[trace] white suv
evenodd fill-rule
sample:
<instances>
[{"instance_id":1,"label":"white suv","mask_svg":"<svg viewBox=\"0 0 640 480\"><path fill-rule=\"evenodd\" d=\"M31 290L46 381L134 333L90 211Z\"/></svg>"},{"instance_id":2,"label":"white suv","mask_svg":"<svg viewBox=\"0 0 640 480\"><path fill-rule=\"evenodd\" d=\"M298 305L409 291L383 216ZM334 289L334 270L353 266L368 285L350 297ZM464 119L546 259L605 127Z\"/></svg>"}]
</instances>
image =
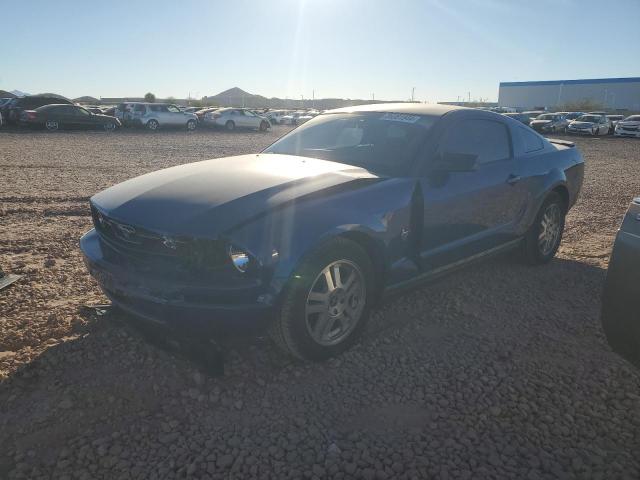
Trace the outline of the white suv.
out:
<instances>
[{"instance_id":1,"label":"white suv","mask_svg":"<svg viewBox=\"0 0 640 480\"><path fill-rule=\"evenodd\" d=\"M131 102L118 105L116 112L116 117L120 119L124 125L132 125L143 126L148 129L154 131L163 126L181 126L185 127L189 130L195 130L198 124L198 117L194 114L181 111L176 105L160 103L147 103Z\"/></svg>"}]
</instances>

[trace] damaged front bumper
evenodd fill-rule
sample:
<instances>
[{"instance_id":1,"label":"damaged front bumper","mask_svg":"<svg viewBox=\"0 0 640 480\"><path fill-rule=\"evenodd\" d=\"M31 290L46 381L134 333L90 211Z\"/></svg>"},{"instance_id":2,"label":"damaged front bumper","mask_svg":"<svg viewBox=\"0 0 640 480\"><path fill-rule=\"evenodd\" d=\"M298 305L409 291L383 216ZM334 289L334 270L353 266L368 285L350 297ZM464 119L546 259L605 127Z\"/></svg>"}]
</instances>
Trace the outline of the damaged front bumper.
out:
<instances>
[{"instance_id":1,"label":"damaged front bumper","mask_svg":"<svg viewBox=\"0 0 640 480\"><path fill-rule=\"evenodd\" d=\"M80 239L80 246L88 270L114 305L141 319L167 328L211 331L232 330L248 331L261 330L267 326L274 313L273 296L269 294L268 289L258 276L239 280L221 278L204 280L177 278L169 271L164 275L157 272L142 272L115 247L103 239L93 228Z\"/></svg>"}]
</instances>

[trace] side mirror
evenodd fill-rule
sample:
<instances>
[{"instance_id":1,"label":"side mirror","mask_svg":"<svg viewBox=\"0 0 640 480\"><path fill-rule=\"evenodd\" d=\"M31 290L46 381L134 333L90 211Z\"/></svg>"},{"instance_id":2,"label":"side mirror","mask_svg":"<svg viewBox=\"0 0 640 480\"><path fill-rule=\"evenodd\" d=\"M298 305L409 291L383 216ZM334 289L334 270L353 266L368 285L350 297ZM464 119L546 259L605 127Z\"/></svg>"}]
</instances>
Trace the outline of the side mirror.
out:
<instances>
[{"instance_id":1,"label":"side mirror","mask_svg":"<svg viewBox=\"0 0 640 480\"><path fill-rule=\"evenodd\" d=\"M476 168L478 155L461 153L446 152L438 155L433 165L432 170L442 172L465 172L474 171Z\"/></svg>"}]
</instances>

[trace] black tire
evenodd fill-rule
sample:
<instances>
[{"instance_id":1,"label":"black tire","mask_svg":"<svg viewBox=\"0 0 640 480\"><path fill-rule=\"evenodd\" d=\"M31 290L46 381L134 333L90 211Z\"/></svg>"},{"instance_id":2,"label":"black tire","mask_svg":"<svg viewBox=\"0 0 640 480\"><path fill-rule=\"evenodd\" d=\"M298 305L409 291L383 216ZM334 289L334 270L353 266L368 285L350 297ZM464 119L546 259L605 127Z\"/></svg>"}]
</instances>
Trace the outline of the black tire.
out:
<instances>
[{"instance_id":1,"label":"black tire","mask_svg":"<svg viewBox=\"0 0 640 480\"><path fill-rule=\"evenodd\" d=\"M269 127L269 123L266 121L262 121L260 125L259 129L261 132L265 132Z\"/></svg>"},{"instance_id":2,"label":"black tire","mask_svg":"<svg viewBox=\"0 0 640 480\"><path fill-rule=\"evenodd\" d=\"M598 127L594 127L592 130L592 134L593 136L597 136L599 133L599 129Z\"/></svg>"},{"instance_id":3,"label":"black tire","mask_svg":"<svg viewBox=\"0 0 640 480\"><path fill-rule=\"evenodd\" d=\"M103 126L104 130L109 132L114 131L116 130L117 126L115 123L109 122L110 123L105 123Z\"/></svg>"},{"instance_id":4,"label":"black tire","mask_svg":"<svg viewBox=\"0 0 640 480\"><path fill-rule=\"evenodd\" d=\"M567 211L567 206L561 196L556 192L551 192L544 201L536 217L534 222L525 236L524 245L524 260L531 265L543 264L549 262L555 255L561 242L565 224L565 218ZM541 246L541 237L544 229L543 222L545 215L556 208L559 213L558 222L558 230L557 235L548 249Z\"/></svg>"},{"instance_id":5,"label":"black tire","mask_svg":"<svg viewBox=\"0 0 640 480\"><path fill-rule=\"evenodd\" d=\"M157 131L159 128L159 122L156 120L152 119L148 121L146 125L146 128L151 131Z\"/></svg>"},{"instance_id":6,"label":"black tire","mask_svg":"<svg viewBox=\"0 0 640 480\"><path fill-rule=\"evenodd\" d=\"M364 250L356 243L344 238L335 238L325 243L302 260L285 289L279 311L270 328L270 333L277 345L287 353L300 359L314 361L321 361L341 353L352 345L363 329L368 318L374 295L374 272L372 262ZM337 344L324 345L315 340L311 334L306 311L307 304L310 293L325 268L339 261L345 261L357 267L364 290L364 298L360 313ZM345 291L349 291L345 283Z\"/></svg>"},{"instance_id":7,"label":"black tire","mask_svg":"<svg viewBox=\"0 0 640 480\"><path fill-rule=\"evenodd\" d=\"M230 120L225 123L225 127L227 131L234 131L235 129L235 123L232 121Z\"/></svg>"},{"instance_id":8,"label":"black tire","mask_svg":"<svg viewBox=\"0 0 640 480\"><path fill-rule=\"evenodd\" d=\"M188 131L194 131L197 127L197 121L192 119L187 122L186 127Z\"/></svg>"}]
</instances>

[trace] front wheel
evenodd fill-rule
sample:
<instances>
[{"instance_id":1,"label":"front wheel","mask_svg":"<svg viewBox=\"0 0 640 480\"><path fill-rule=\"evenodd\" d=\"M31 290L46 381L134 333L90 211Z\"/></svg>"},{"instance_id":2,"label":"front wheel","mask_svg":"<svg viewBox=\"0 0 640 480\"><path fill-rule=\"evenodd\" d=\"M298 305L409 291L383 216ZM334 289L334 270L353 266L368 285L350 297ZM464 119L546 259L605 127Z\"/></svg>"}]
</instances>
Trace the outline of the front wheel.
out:
<instances>
[{"instance_id":1,"label":"front wheel","mask_svg":"<svg viewBox=\"0 0 640 480\"><path fill-rule=\"evenodd\" d=\"M154 119L150 120L149 120L146 125L147 129L151 131L154 131L158 130L159 126L159 124L157 120L152 120Z\"/></svg>"},{"instance_id":2,"label":"front wheel","mask_svg":"<svg viewBox=\"0 0 640 480\"><path fill-rule=\"evenodd\" d=\"M266 131L269 127L269 126L268 122L264 121L263 120L260 124L259 130L262 132Z\"/></svg>"},{"instance_id":3,"label":"front wheel","mask_svg":"<svg viewBox=\"0 0 640 480\"><path fill-rule=\"evenodd\" d=\"M348 348L357 338L367 320L374 293L373 266L367 254L358 244L343 238L336 238L324 244L304 260L291 278L290 284L286 288L279 314L271 326L271 336L284 351L300 359L315 361L323 360L338 354Z\"/></svg>"},{"instance_id":4,"label":"front wheel","mask_svg":"<svg viewBox=\"0 0 640 480\"><path fill-rule=\"evenodd\" d=\"M110 132L115 130L116 128L116 124L111 122L110 122L103 125L104 130Z\"/></svg>"},{"instance_id":5,"label":"front wheel","mask_svg":"<svg viewBox=\"0 0 640 480\"><path fill-rule=\"evenodd\" d=\"M533 224L530 228L525 237L524 246L524 252L525 260L531 265L547 263L554 257L560 245L565 224L565 219L567 207L561 196L557 192L552 192L546 199L539 211Z\"/></svg>"},{"instance_id":6,"label":"front wheel","mask_svg":"<svg viewBox=\"0 0 640 480\"><path fill-rule=\"evenodd\" d=\"M230 120L226 122L225 127L227 131L231 131L235 130L235 123L232 121Z\"/></svg>"},{"instance_id":7,"label":"front wheel","mask_svg":"<svg viewBox=\"0 0 640 480\"><path fill-rule=\"evenodd\" d=\"M599 128L598 127L594 127L592 130L592 134L593 136L597 136L599 132Z\"/></svg>"},{"instance_id":8,"label":"front wheel","mask_svg":"<svg viewBox=\"0 0 640 480\"><path fill-rule=\"evenodd\" d=\"M197 125L197 124L196 120L192 120L189 120L186 125L188 131L193 131L196 129Z\"/></svg>"}]
</instances>

